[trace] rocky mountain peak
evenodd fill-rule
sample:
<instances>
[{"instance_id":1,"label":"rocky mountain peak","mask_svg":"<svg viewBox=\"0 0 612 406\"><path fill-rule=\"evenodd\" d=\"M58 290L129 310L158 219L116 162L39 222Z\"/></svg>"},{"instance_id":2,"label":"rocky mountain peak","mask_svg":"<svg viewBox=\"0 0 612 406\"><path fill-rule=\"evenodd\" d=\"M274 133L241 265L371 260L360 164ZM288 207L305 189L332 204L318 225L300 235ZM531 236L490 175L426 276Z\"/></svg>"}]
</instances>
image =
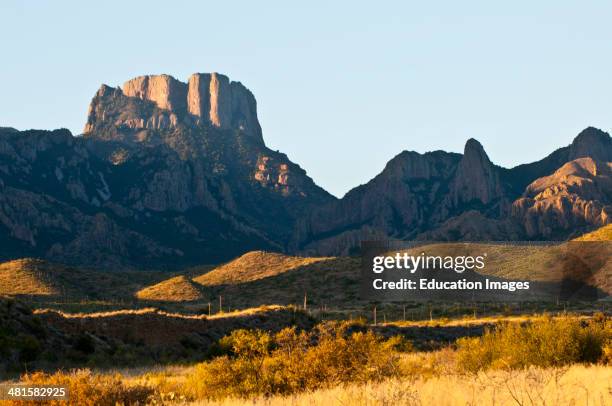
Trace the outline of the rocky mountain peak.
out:
<instances>
[{"instance_id":1,"label":"rocky mountain peak","mask_svg":"<svg viewBox=\"0 0 612 406\"><path fill-rule=\"evenodd\" d=\"M89 133L102 126L110 124L115 127L126 127L132 129L169 129L178 125L197 126L208 125L225 130L237 130L258 140L262 140L261 128L257 116L256 100L252 93L239 82L231 82L227 76L216 73L196 73L191 75L187 83L182 82L167 74L139 76L125 82L122 87L117 89L104 85L97 92L90 105L88 120L84 132ZM151 110L145 102L150 102L156 109Z\"/></svg>"},{"instance_id":2,"label":"rocky mountain peak","mask_svg":"<svg viewBox=\"0 0 612 406\"><path fill-rule=\"evenodd\" d=\"M569 156L569 160L573 160L579 158L590 157L596 160L603 161L612 161L612 138L606 133L594 127L588 127L577 135L570 146Z\"/></svg>"},{"instance_id":3,"label":"rocky mountain peak","mask_svg":"<svg viewBox=\"0 0 612 406\"><path fill-rule=\"evenodd\" d=\"M481 143L473 138L467 139L464 149L464 157L462 161L470 162L475 163L486 163L490 164L490 161Z\"/></svg>"}]
</instances>

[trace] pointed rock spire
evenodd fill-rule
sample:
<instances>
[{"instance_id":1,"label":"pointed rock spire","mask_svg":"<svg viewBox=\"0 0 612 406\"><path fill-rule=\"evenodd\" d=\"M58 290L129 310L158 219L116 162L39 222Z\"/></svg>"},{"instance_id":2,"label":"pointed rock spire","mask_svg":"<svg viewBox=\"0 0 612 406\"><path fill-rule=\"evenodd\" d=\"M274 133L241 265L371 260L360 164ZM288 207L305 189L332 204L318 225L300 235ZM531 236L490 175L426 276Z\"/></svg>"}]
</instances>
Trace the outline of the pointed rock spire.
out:
<instances>
[{"instance_id":1,"label":"pointed rock spire","mask_svg":"<svg viewBox=\"0 0 612 406\"><path fill-rule=\"evenodd\" d=\"M467 203L476 200L484 204L488 204L495 199L503 194L497 169L491 162L488 157L481 144L476 140L471 138L466 143L464 150L464 155L459 163L452 187L453 204L456 206L462 203Z\"/></svg>"}]
</instances>

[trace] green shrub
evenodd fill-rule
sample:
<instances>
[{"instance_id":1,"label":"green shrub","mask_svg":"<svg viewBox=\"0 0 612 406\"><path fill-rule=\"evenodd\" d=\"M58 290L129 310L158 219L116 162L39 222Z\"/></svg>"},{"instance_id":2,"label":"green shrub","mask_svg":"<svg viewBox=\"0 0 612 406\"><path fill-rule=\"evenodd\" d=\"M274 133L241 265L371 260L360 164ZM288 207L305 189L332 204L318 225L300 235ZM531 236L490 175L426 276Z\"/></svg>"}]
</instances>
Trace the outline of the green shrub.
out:
<instances>
[{"instance_id":1,"label":"green shrub","mask_svg":"<svg viewBox=\"0 0 612 406\"><path fill-rule=\"evenodd\" d=\"M594 319L586 323L571 315L557 318L545 317L522 325L517 323L505 323L492 330L487 330L482 337L474 338L462 338L457 341L459 366L465 371L474 372L482 369L497 368L507 368L511 369L522 368L532 365L544 367L565 365L573 363L592 363L604 360L604 347L607 341L612 338L612 325L610 321L605 319Z\"/></svg>"},{"instance_id":2,"label":"green shrub","mask_svg":"<svg viewBox=\"0 0 612 406\"><path fill-rule=\"evenodd\" d=\"M273 336L261 331L237 330L220 341L220 345L228 349L229 354L198 365L187 381L186 388L191 397L214 399L230 396L243 397L259 395L287 394L333 386L345 383L361 383L369 381L378 381L398 374L398 361L397 348L405 349L410 346L404 340L397 338L385 340L371 332L360 332L346 333L346 325L322 325L318 331L312 333L298 332L295 327L285 329Z\"/></svg>"}]
</instances>

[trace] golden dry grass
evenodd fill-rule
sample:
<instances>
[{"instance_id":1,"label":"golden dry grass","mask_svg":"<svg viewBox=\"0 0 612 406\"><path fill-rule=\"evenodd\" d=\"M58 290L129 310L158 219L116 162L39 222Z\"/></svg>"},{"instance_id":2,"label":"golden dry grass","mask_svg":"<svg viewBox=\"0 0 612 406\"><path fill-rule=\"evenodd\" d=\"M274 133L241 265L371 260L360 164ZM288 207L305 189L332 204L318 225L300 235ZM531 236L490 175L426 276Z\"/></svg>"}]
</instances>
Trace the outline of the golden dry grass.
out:
<instances>
[{"instance_id":1,"label":"golden dry grass","mask_svg":"<svg viewBox=\"0 0 612 406\"><path fill-rule=\"evenodd\" d=\"M431 256L486 256L485 267L477 272L487 275L507 279L520 280L525 279L543 281L557 281L562 277L564 264L562 260L567 248L562 244L545 245L535 244L491 243L453 243L432 243L401 251L413 255L424 253Z\"/></svg>"},{"instance_id":2,"label":"golden dry grass","mask_svg":"<svg viewBox=\"0 0 612 406\"><path fill-rule=\"evenodd\" d=\"M129 301L134 299L134 294L146 285L168 278L169 274L161 271L144 271L122 270L118 272L112 269L98 270L79 268L52 263L39 259L26 258L0 263L0 295L13 296L27 296L38 301L54 302L58 300L67 301L82 301L115 300Z\"/></svg>"},{"instance_id":3,"label":"golden dry grass","mask_svg":"<svg viewBox=\"0 0 612 406\"><path fill-rule=\"evenodd\" d=\"M238 311L217 313L211 316L203 315L195 315L164 311L156 308L126 309L110 311L81 313L71 313L60 311L53 309L38 309L34 310L33 314L56 314L67 319L92 318L107 318L126 315L135 316L159 315L173 318L194 320L201 319L220 319L237 317L250 316L269 312L287 310L287 307L276 305L267 305L254 308L251 308Z\"/></svg>"},{"instance_id":4,"label":"golden dry grass","mask_svg":"<svg viewBox=\"0 0 612 406\"><path fill-rule=\"evenodd\" d=\"M486 326L501 323L523 323L529 321L534 321L541 320L549 316L545 314L523 314L519 315L500 315L482 316L475 318L471 317L467 317L456 319L442 319L438 318L431 320L405 321L398 321L386 323L381 323L381 325L391 325L410 327L444 326L448 327L475 326ZM577 314L571 316L581 320L587 320L591 318L591 316ZM553 318L563 317L562 316L553 316Z\"/></svg>"},{"instance_id":5,"label":"golden dry grass","mask_svg":"<svg viewBox=\"0 0 612 406\"><path fill-rule=\"evenodd\" d=\"M53 374L38 372L22 376L21 382L27 385L60 386L67 388L68 400L50 400L46 401L34 400L17 400L0 401L0 404L23 406L46 404L46 405L87 406L101 406L145 404L152 395L154 391L151 387L143 385L126 385L120 374L95 374L88 370L78 370L67 373L60 371Z\"/></svg>"},{"instance_id":6,"label":"golden dry grass","mask_svg":"<svg viewBox=\"0 0 612 406\"><path fill-rule=\"evenodd\" d=\"M192 405L237 406L257 404L261 406L368 405L435 405L439 406L490 405L585 405L602 406L612 404L612 366L588 366L574 365L567 368L534 368L518 371L496 371L474 375L451 374L432 377L416 377L412 379L394 379L379 383L340 387L285 397L276 397L245 400L237 399L228 399L218 402L196 402Z\"/></svg>"},{"instance_id":7,"label":"golden dry grass","mask_svg":"<svg viewBox=\"0 0 612 406\"><path fill-rule=\"evenodd\" d=\"M580 237L575 239L574 241L612 241L612 223L602 227L589 233L585 234Z\"/></svg>"},{"instance_id":8,"label":"golden dry grass","mask_svg":"<svg viewBox=\"0 0 612 406\"><path fill-rule=\"evenodd\" d=\"M27 259L0 264L0 295L29 295L46 307L72 308L76 310L109 308L149 306L148 301L165 308L197 312L206 311L208 302L212 304L215 313L221 296L224 310L254 307L266 304L302 305L306 296L309 310L323 309L361 311L365 304L359 293L360 259L352 257L300 257L260 251L253 251L211 270L206 266L191 268L178 272L91 270L51 264L44 261ZM532 301L547 300L567 268L567 263L561 260L567 250L567 243L546 247L535 244L523 246L494 243L487 244L433 243L412 249L418 253L426 250L429 255L480 255L487 252L486 268L481 273L498 278L539 281L530 291ZM604 262L608 252L597 246L579 254L595 265L604 264L589 282L604 292L612 292L611 278L612 261ZM601 230L612 230L611 225ZM94 302L101 302L99 306L93 306Z\"/></svg>"},{"instance_id":9,"label":"golden dry grass","mask_svg":"<svg viewBox=\"0 0 612 406\"><path fill-rule=\"evenodd\" d=\"M194 301L202 299L203 297L198 287L195 286L193 282L183 275L180 275L141 290L136 293L136 297L141 300L172 302L177 302Z\"/></svg>"},{"instance_id":10,"label":"golden dry grass","mask_svg":"<svg viewBox=\"0 0 612 406\"><path fill-rule=\"evenodd\" d=\"M284 305L292 304L299 305L303 304L305 294L308 298L309 309L322 305L331 306L346 306L359 301L359 286L360 262L358 258L341 257L319 258L296 257L259 251L255 251L246 254L237 259L193 279L193 281L202 285L205 293L212 301L222 295L225 306L233 308L242 308L258 306L272 303Z\"/></svg>"},{"instance_id":11,"label":"golden dry grass","mask_svg":"<svg viewBox=\"0 0 612 406\"><path fill-rule=\"evenodd\" d=\"M231 397L216 401L207 400L191 391L194 379L206 386L207 379L198 376L198 366L171 365L94 373L83 371L50 375L37 375L36 383L69 383L79 398L76 404L106 404L111 402L148 396L146 404L235 406L244 405L278 406L283 405L369 405L440 405L444 406L467 405L609 405L612 400L612 365L573 364L562 367L530 367L523 369L493 369L472 374L459 372L459 355L451 346L438 351L399 353L398 374L381 382L354 383L283 396L251 397L244 399Z\"/></svg>"},{"instance_id":12,"label":"golden dry grass","mask_svg":"<svg viewBox=\"0 0 612 406\"><path fill-rule=\"evenodd\" d=\"M299 257L291 256L275 253L260 251L252 251L205 274L195 278L194 281L205 286L211 286L225 284L235 284L249 282L274 276L293 270L297 268L325 260L330 258Z\"/></svg>"},{"instance_id":13,"label":"golden dry grass","mask_svg":"<svg viewBox=\"0 0 612 406\"><path fill-rule=\"evenodd\" d=\"M42 262L34 259L21 259L2 263L0 263L0 293L7 295L54 295L59 293L59 291L48 278L46 274L41 268Z\"/></svg>"}]
</instances>

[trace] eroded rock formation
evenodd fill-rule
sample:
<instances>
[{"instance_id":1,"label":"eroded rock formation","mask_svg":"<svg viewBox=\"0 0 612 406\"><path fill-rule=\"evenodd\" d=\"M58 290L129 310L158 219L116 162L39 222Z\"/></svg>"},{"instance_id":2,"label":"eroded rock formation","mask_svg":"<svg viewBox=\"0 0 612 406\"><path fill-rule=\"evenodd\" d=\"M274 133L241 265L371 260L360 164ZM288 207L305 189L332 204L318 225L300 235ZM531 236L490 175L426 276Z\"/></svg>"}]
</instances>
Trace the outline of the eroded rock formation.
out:
<instances>
[{"instance_id":1,"label":"eroded rock formation","mask_svg":"<svg viewBox=\"0 0 612 406\"><path fill-rule=\"evenodd\" d=\"M127 97L151 102L159 111L149 111L145 108L124 108L114 122L116 126L125 126L132 129L167 129L176 128L180 123L189 126L209 125L221 129L239 131L263 142L261 129L257 116L256 100L251 92L239 82L231 82L227 76L216 73L195 73L189 78L188 83L184 83L168 75L156 75L142 76L126 81L119 90L103 85L92 102L88 119L84 129L85 135L95 131L99 125L108 121L106 108L112 108L104 97L110 94L116 98L121 94Z\"/></svg>"}]
</instances>

